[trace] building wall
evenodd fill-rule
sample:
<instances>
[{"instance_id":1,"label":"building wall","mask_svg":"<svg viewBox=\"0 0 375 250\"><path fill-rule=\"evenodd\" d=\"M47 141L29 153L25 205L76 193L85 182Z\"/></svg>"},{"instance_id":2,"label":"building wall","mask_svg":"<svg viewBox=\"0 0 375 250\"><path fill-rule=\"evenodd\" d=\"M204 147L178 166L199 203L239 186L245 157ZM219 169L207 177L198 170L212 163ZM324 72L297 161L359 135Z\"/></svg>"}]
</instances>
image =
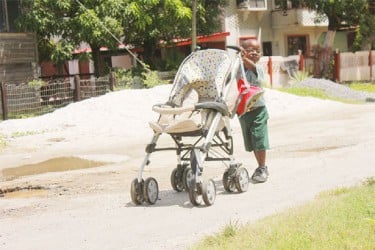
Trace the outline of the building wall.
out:
<instances>
[{"instance_id":1,"label":"building wall","mask_svg":"<svg viewBox=\"0 0 375 250\"><path fill-rule=\"evenodd\" d=\"M228 5L225 10L225 31L230 32L230 34L227 38L227 45L239 45L239 39L245 37L258 37L263 42L269 42L272 47L272 55L277 56L288 56L288 36L305 36L307 39L306 57L310 55L312 45L317 45L323 32L327 32L327 22L316 24L313 19L314 13L304 9L292 9L285 11L274 9L274 0L267 0L267 10L253 11L245 10L237 8L236 0L230 0Z\"/></svg>"},{"instance_id":2,"label":"building wall","mask_svg":"<svg viewBox=\"0 0 375 250\"><path fill-rule=\"evenodd\" d=\"M26 81L35 79L37 76L37 55L36 42L35 35L30 33L0 33L0 82L15 83L25 82Z\"/></svg>"}]
</instances>

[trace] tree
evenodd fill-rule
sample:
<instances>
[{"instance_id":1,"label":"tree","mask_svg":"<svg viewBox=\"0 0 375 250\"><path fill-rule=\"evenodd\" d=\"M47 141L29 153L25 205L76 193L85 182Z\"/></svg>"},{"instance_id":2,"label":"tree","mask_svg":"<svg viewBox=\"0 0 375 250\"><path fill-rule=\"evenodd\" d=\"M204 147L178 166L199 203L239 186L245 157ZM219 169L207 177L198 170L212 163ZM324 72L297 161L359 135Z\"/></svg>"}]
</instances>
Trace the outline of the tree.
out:
<instances>
[{"instance_id":1,"label":"tree","mask_svg":"<svg viewBox=\"0 0 375 250\"><path fill-rule=\"evenodd\" d=\"M178 38L187 38L191 36L192 30L191 19L192 12L191 8L192 0L186 0L180 1L172 0L161 0L158 4L152 5L142 5L142 12L148 13L147 17L149 21L146 26L142 27L142 32L139 31L141 27L133 26L138 20L126 20L124 24L125 33L124 38L124 42L143 48L144 50L143 54L145 62L155 68L161 67L160 62L159 48L161 47L160 41L164 41L163 46L174 46L172 40ZM225 5L225 0L198 0L197 11L197 34L202 35L206 35L221 30L221 19L220 21L221 7Z\"/></svg>"},{"instance_id":2,"label":"tree","mask_svg":"<svg viewBox=\"0 0 375 250\"><path fill-rule=\"evenodd\" d=\"M88 43L91 47L96 77L106 74L106 66L100 56L100 48L104 46L113 49L119 45L121 37L123 43L144 47L146 58L154 58L156 49L160 40L169 41L173 38L180 36L186 37L191 29L191 9L188 0L70 0L23 0L23 14L19 22L22 30L36 32L38 39L38 46L41 53L40 60L51 59L57 64L72 58L72 51L83 42ZM213 28L206 28L213 23L207 16L217 12L203 8L210 7L214 2L217 9L224 0L202 0L202 13L201 17L202 23L202 30L209 31ZM147 62L152 63L151 59Z\"/></svg>"},{"instance_id":3,"label":"tree","mask_svg":"<svg viewBox=\"0 0 375 250\"><path fill-rule=\"evenodd\" d=\"M355 27L359 25L361 20L361 16L365 13L367 5L366 0L350 0L352 1L344 0L302 0L303 4L307 7L317 12L318 16L317 20L328 19L328 30L325 37L319 60L321 61L321 65L320 72L322 72L322 76L327 75L327 71L328 71L332 48L336 32L338 30L343 27Z\"/></svg>"}]
</instances>

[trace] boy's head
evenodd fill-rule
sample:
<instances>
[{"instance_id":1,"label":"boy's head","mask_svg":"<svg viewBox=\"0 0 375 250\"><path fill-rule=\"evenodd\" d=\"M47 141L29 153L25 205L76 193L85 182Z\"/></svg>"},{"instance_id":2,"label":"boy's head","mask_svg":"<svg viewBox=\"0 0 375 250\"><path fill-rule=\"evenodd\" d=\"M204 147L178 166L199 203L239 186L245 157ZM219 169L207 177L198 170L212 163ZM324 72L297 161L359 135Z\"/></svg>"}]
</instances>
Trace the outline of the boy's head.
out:
<instances>
[{"instance_id":1,"label":"boy's head","mask_svg":"<svg viewBox=\"0 0 375 250\"><path fill-rule=\"evenodd\" d=\"M256 39L246 39L248 40L244 40L241 44L241 46L243 50L242 52L244 56L245 56L251 60L255 63L259 61L261 54L259 41Z\"/></svg>"}]
</instances>

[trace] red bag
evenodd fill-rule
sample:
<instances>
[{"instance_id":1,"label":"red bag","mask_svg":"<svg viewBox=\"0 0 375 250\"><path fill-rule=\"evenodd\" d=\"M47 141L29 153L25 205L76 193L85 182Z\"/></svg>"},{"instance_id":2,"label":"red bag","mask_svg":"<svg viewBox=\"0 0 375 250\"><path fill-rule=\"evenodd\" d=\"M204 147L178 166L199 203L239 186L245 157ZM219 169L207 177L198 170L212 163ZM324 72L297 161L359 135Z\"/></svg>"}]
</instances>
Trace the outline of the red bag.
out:
<instances>
[{"instance_id":1,"label":"red bag","mask_svg":"<svg viewBox=\"0 0 375 250\"><path fill-rule=\"evenodd\" d=\"M251 110L251 109L259 98L264 94L264 90L263 90L259 87L251 85L250 84L246 85L243 79L239 79L237 85L239 93L238 99L237 101L238 105L237 108L237 112L236 112L238 116L241 116L247 112Z\"/></svg>"}]
</instances>

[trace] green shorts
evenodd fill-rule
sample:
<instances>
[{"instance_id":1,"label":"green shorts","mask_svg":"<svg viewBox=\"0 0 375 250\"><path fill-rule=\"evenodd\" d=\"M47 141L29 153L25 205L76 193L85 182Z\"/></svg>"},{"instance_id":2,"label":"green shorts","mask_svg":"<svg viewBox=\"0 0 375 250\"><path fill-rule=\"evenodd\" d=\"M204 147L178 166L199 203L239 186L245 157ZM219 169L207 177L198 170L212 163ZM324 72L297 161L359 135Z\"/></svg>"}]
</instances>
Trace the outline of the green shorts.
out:
<instances>
[{"instance_id":1,"label":"green shorts","mask_svg":"<svg viewBox=\"0 0 375 250\"><path fill-rule=\"evenodd\" d=\"M239 119L242 131L243 138L244 140L245 150L250 152L253 151L257 151L269 149L268 128L267 124L268 118L268 113L267 108L265 106L254 109L254 110L246 113L242 116Z\"/></svg>"}]
</instances>

